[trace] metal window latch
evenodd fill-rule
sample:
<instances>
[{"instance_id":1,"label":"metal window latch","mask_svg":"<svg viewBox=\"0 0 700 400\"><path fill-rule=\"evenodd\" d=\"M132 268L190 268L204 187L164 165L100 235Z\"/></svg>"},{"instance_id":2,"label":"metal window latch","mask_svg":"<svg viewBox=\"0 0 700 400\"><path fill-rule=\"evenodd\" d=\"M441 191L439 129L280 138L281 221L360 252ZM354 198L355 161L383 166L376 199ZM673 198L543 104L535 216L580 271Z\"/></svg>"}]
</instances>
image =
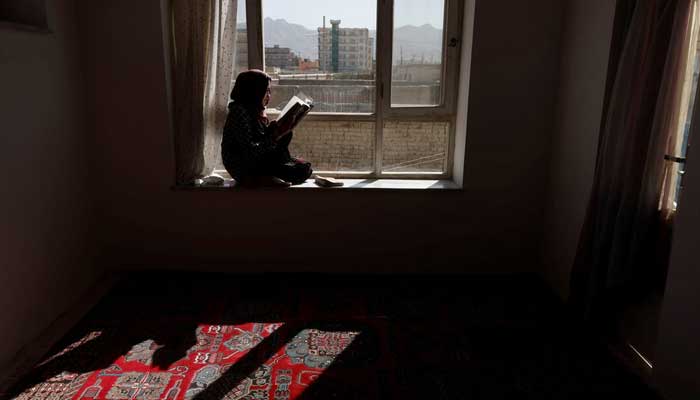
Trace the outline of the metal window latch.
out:
<instances>
[{"instance_id":1,"label":"metal window latch","mask_svg":"<svg viewBox=\"0 0 700 400\"><path fill-rule=\"evenodd\" d=\"M685 164L686 162L686 158L682 157L678 157L669 155L665 155L664 158L665 160L681 164Z\"/></svg>"},{"instance_id":2,"label":"metal window latch","mask_svg":"<svg viewBox=\"0 0 700 400\"><path fill-rule=\"evenodd\" d=\"M664 156L664 160L679 164L678 177L678 185L681 189L684 187L683 183L685 175L685 170L683 169L686 163L687 159L684 157L680 157L669 155L668 154Z\"/></svg>"},{"instance_id":3,"label":"metal window latch","mask_svg":"<svg viewBox=\"0 0 700 400\"><path fill-rule=\"evenodd\" d=\"M458 46L459 40L459 39L453 37L453 38L450 39L448 43L448 47L453 47L453 48Z\"/></svg>"}]
</instances>

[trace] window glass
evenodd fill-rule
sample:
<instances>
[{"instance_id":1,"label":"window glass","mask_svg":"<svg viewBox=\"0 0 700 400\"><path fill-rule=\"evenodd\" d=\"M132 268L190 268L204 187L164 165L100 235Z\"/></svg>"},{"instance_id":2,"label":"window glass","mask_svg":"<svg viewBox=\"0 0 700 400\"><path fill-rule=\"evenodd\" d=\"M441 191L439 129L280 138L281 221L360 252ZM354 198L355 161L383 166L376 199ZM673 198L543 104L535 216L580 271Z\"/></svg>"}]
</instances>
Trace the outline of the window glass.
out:
<instances>
[{"instance_id":1,"label":"window glass","mask_svg":"<svg viewBox=\"0 0 700 400\"><path fill-rule=\"evenodd\" d=\"M311 162L315 171L360 172L370 173L374 169L375 139L375 123L370 121L319 121L305 120L294 130L294 137L291 143L290 150L293 155L298 155Z\"/></svg>"},{"instance_id":2,"label":"window glass","mask_svg":"<svg viewBox=\"0 0 700 400\"><path fill-rule=\"evenodd\" d=\"M234 79L237 74L248 69L248 40L246 18L246 1L238 1L237 14L236 34L235 63Z\"/></svg>"},{"instance_id":3,"label":"window glass","mask_svg":"<svg viewBox=\"0 0 700 400\"><path fill-rule=\"evenodd\" d=\"M323 0L308 0L301 4L285 0L265 0L263 4L263 10L265 71L273 77L272 98L270 104L271 111L281 110L289 99L300 92L313 99L315 105L314 112L370 113L375 110L375 44L376 0L358 0L351 2L339 2Z\"/></svg>"},{"instance_id":4,"label":"window glass","mask_svg":"<svg viewBox=\"0 0 700 400\"><path fill-rule=\"evenodd\" d=\"M391 100L392 107L429 106L437 106L441 104L443 64L444 1L430 0L394 0L394 7L393 54L392 67Z\"/></svg>"},{"instance_id":5,"label":"window glass","mask_svg":"<svg viewBox=\"0 0 700 400\"><path fill-rule=\"evenodd\" d=\"M448 153L449 123L437 121L388 121L384 123L383 150L383 173L442 173L445 169Z\"/></svg>"},{"instance_id":6,"label":"window glass","mask_svg":"<svg viewBox=\"0 0 700 400\"><path fill-rule=\"evenodd\" d=\"M689 50L682 90L678 127L675 136L675 147L669 150L670 156L682 159L686 157L690 139L692 118L697 95L698 76L700 75L700 8L697 0L693 4L693 16L691 28L691 39L689 43ZM678 160L667 160L665 185L669 186L668 199L662 199L662 207L674 209L678 206L682 187L682 180L686 162Z\"/></svg>"},{"instance_id":7,"label":"window glass","mask_svg":"<svg viewBox=\"0 0 700 400\"><path fill-rule=\"evenodd\" d=\"M404 110L395 113L367 116L376 112L376 77L377 0L358 0L350 3L330 0L306 0L303 5L285 0L262 0L260 4L262 16L262 47L265 71L272 77L271 97L267 113L274 120L292 96L309 97L314 101L313 114L296 127L290 149L292 154L311 161L316 172L345 172L371 176L401 174L421 175L448 174L451 129L450 115L441 108L434 112L436 118L430 118L432 107L444 105L444 74L451 76L454 66L445 63L457 61L444 59L443 32L450 31L459 36L459 29L446 26L444 1L428 0L394 0L394 26L379 25L379 30L392 30L392 56L385 59L391 72L381 84L390 87L390 107L425 107L414 115L402 114ZM258 60L249 60L245 1L238 1L236 73L248 68L249 61L258 64ZM381 135L381 148L377 148L377 134ZM318 115L324 113L357 114L353 115ZM378 160L381 167L375 170Z\"/></svg>"}]
</instances>

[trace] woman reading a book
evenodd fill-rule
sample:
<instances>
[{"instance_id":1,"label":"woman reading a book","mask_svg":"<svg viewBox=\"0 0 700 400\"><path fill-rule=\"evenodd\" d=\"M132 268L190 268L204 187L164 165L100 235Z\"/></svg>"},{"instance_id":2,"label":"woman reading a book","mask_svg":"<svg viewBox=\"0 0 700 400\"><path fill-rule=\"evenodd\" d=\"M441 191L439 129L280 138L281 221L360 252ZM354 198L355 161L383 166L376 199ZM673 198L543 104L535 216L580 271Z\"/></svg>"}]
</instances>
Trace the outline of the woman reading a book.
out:
<instances>
[{"instance_id":1,"label":"woman reading a book","mask_svg":"<svg viewBox=\"0 0 700 400\"><path fill-rule=\"evenodd\" d=\"M270 122L266 115L265 110L270 100L270 88L271 78L261 70L249 70L241 73L237 76L231 96L228 115L224 129L221 147L223 163L226 169L238 183L248 186L285 186L302 183L309 178L312 172L310 163L291 157L288 148L293 136L292 130L296 122L294 118L288 118L279 123L275 121Z\"/></svg>"}]
</instances>

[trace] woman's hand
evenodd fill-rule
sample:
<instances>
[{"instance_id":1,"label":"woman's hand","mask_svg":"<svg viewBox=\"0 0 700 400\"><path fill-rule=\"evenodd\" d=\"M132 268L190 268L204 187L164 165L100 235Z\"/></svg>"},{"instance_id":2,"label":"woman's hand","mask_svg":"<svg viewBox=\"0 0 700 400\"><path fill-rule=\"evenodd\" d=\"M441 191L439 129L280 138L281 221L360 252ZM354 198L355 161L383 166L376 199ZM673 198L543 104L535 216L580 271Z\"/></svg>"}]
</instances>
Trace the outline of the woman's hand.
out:
<instances>
[{"instance_id":1,"label":"woman's hand","mask_svg":"<svg viewBox=\"0 0 700 400\"><path fill-rule=\"evenodd\" d=\"M273 140L277 141L286 135L291 132L295 122L295 118L287 120L284 124L278 124L277 120L270 123L275 125Z\"/></svg>"}]
</instances>

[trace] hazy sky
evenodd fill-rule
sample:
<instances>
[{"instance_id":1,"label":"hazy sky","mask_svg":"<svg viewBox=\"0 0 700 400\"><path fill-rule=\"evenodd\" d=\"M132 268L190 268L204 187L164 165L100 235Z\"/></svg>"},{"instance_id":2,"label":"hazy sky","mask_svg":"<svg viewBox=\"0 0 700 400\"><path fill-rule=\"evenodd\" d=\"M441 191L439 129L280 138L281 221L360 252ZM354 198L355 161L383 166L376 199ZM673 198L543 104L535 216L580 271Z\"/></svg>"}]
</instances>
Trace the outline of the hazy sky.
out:
<instances>
[{"instance_id":1,"label":"hazy sky","mask_svg":"<svg viewBox=\"0 0 700 400\"><path fill-rule=\"evenodd\" d=\"M302 0L298 1L286 0L263 0L263 16L275 19L284 19L289 22L303 25L310 29L315 29L322 26L324 14L327 18L327 26L330 26L329 19L342 19L341 27L364 27L375 30L376 20L376 0ZM428 23L438 28L442 28L443 12L443 0L395 0L395 26L412 25L419 26ZM239 0L239 8L245 1Z\"/></svg>"}]
</instances>

